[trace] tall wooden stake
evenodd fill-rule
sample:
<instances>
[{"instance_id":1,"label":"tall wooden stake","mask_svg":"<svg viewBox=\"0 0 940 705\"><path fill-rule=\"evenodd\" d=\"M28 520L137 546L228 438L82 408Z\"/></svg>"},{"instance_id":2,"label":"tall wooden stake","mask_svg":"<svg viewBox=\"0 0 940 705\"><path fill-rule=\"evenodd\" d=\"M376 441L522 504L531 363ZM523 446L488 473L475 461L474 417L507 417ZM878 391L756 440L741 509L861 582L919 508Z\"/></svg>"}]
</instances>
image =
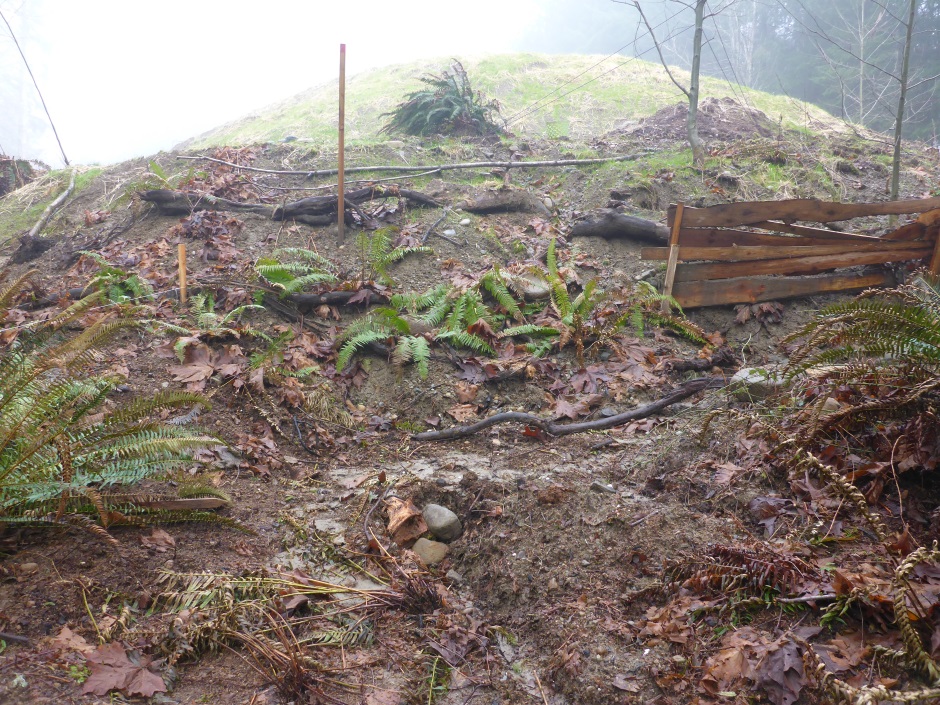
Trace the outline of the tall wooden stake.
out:
<instances>
[{"instance_id":1,"label":"tall wooden stake","mask_svg":"<svg viewBox=\"0 0 940 705\"><path fill-rule=\"evenodd\" d=\"M664 297L671 297L672 293L678 259L679 249L679 237L684 207L684 203L679 202L676 207L675 214L670 237L670 247L664 284L663 293ZM668 299L664 299L661 304L661 310L663 314L669 313L671 309Z\"/></svg>"},{"instance_id":2,"label":"tall wooden stake","mask_svg":"<svg viewBox=\"0 0 940 705\"><path fill-rule=\"evenodd\" d=\"M345 72L346 44L340 44L339 90L338 149L338 237L340 244L344 244L345 234L345 205L344 200L345 166L344 162L345 122Z\"/></svg>"},{"instance_id":3,"label":"tall wooden stake","mask_svg":"<svg viewBox=\"0 0 940 705\"><path fill-rule=\"evenodd\" d=\"M185 304L187 300L187 278L186 255L186 247L185 243L178 243L178 260L179 282L179 292L180 302Z\"/></svg>"}]
</instances>

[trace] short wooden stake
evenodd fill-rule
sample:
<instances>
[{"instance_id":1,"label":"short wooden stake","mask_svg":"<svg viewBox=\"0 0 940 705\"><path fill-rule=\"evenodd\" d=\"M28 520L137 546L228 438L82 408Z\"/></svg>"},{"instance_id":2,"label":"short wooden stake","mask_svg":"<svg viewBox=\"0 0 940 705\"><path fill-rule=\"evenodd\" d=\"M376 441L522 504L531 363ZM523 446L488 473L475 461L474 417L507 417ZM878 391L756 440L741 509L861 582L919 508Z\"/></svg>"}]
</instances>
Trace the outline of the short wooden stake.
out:
<instances>
[{"instance_id":1,"label":"short wooden stake","mask_svg":"<svg viewBox=\"0 0 940 705\"><path fill-rule=\"evenodd\" d=\"M179 282L179 296L181 303L186 303L187 299L187 279L186 256L186 247L185 243L178 243L178 260Z\"/></svg>"},{"instance_id":2,"label":"short wooden stake","mask_svg":"<svg viewBox=\"0 0 940 705\"><path fill-rule=\"evenodd\" d=\"M679 202L676 207L674 219L670 236L670 248L663 290L664 297L671 297L674 283L679 253L679 238L684 207L683 203ZM668 299L664 299L661 304L661 310L663 314L667 314L671 311L671 306Z\"/></svg>"},{"instance_id":3,"label":"short wooden stake","mask_svg":"<svg viewBox=\"0 0 940 705\"><path fill-rule=\"evenodd\" d=\"M344 153L345 121L345 73L346 45L341 43L340 48L339 91L338 142L338 239L341 245L345 242L345 213L344 192L345 176Z\"/></svg>"}]
</instances>

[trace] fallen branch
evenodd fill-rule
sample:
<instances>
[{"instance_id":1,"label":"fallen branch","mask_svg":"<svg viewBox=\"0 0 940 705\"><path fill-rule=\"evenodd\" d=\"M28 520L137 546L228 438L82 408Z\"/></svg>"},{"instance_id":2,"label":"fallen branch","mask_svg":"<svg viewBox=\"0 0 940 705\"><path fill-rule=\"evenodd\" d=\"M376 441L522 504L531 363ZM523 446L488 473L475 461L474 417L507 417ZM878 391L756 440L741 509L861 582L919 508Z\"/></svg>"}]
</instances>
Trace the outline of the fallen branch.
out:
<instances>
[{"instance_id":1,"label":"fallen branch","mask_svg":"<svg viewBox=\"0 0 940 705\"><path fill-rule=\"evenodd\" d=\"M635 216L626 215L611 209L602 209L591 214L585 219L574 225L570 231L570 237L600 237L610 239L630 239L657 244L668 243L670 231L667 227Z\"/></svg>"},{"instance_id":2,"label":"fallen branch","mask_svg":"<svg viewBox=\"0 0 940 705\"><path fill-rule=\"evenodd\" d=\"M331 195L310 197L275 207L262 204L244 203L195 192L158 189L139 192L142 201L156 203L162 215L188 215L196 211L207 210L224 210L256 213L277 221L297 219L303 222L336 215L338 207L338 195ZM344 193L344 200L352 207L370 200L401 197L420 205L439 207L439 203L424 194L391 186L372 186Z\"/></svg>"},{"instance_id":3,"label":"fallen branch","mask_svg":"<svg viewBox=\"0 0 940 705\"><path fill-rule=\"evenodd\" d=\"M430 441L449 440L467 437L492 426L508 422L521 423L536 427L553 436L564 436L588 431L609 429L631 421L645 418L659 413L668 407L706 389L723 387L727 381L722 377L705 377L688 381L657 401L617 415L592 421L566 424L557 424L550 420L532 414L521 412L506 412L497 414L470 425L452 427L444 430L424 432L412 435L412 439L418 441Z\"/></svg>"},{"instance_id":4,"label":"fallen branch","mask_svg":"<svg viewBox=\"0 0 940 705\"><path fill-rule=\"evenodd\" d=\"M344 173L380 172L396 172L403 173L428 171L435 172L453 170L488 168L501 168L508 169L587 165L636 160L644 154L632 154L603 158L536 161L496 161L415 166L370 166L345 168ZM276 170L242 166L215 158L201 155L197 156L178 155L177 159L192 160L204 160L222 164L238 169L260 173L294 176L302 176L309 178L334 175L338 174L338 169L308 170L304 171L292 170Z\"/></svg>"},{"instance_id":5,"label":"fallen branch","mask_svg":"<svg viewBox=\"0 0 940 705\"><path fill-rule=\"evenodd\" d=\"M75 169L72 169L69 185L64 192L59 195L56 199L45 208L40 218L34 226L29 230L28 237L33 238L43 229L51 217L70 195L74 191L76 174Z\"/></svg>"}]
</instances>

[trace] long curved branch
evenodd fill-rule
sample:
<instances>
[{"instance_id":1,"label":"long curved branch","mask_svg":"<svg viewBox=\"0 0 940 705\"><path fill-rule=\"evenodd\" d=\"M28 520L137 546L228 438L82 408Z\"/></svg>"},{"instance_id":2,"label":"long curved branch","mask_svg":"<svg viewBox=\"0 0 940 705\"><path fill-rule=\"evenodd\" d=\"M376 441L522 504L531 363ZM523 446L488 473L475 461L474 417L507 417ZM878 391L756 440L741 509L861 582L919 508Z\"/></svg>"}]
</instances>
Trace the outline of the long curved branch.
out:
<instances>
[{"instance_id":1,"label":"long curved branch","mask_svg":"<svg viewBox=\"0 0 940 705\"><path fill-rule=\"evenodd\" d=\"M432 441L449 440L467 437L492 426L508 422L523 423L536 427L553 436L562 436L594 430L604 430L657 414L672 405L706 389L720 388L728 383L724 377L704 377L688 381L657 401L617 415L592 421L564 424L558 424L548 419L524 412L506 412L497 414L470 425L458 426L438 431L428 431L412 435L412 439L418 441Z\"/></svg>"}]
</instances>

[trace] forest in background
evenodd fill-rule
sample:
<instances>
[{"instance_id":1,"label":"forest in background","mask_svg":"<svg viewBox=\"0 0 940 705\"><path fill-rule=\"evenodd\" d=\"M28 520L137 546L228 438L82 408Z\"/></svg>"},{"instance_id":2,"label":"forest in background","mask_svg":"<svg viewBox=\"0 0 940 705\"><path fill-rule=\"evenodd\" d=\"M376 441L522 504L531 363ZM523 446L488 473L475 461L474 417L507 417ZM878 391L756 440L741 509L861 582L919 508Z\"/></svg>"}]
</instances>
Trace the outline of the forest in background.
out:
<instances>
[{"instance_id":1,"label":"forest in background","mask_svg":"<svg viewBox=\"0 0 940 705\"><path fill-rule=\"evenodd\" d=\"M889 132L894 126L903 50L911 1L889 0L724 0L707 3L702 56L702 73L772 93L782 94L819 105L834 115L879 131ZM590 12L566 0L548 0L541 17L518 39L519 49L565 53L608 54L617 50L656 61L655 48L632 2L616 0L594 6ZM914 0L910 79L904 129L905 138L935 142L940 115L940 105L933 100L940 63L940 1ZM689 68L691 60L694 2L667 1L641 3L669 63Z\"/></svg>"}]
</instances>

